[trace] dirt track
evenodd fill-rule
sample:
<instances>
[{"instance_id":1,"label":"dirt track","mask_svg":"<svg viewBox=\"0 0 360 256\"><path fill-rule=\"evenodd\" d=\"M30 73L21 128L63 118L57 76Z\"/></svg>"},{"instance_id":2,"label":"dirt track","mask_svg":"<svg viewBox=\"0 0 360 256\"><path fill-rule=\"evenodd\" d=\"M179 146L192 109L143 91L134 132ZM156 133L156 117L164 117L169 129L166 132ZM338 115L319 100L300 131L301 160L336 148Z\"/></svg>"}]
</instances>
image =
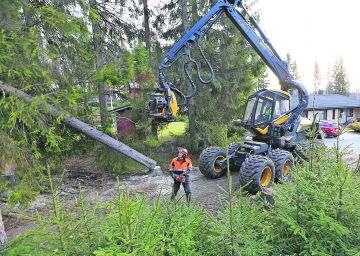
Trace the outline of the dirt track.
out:
<instances>
[{"instance_id":1,"label":"dirt track","mask_svg":"<svg viewBox=\"0 0 360 256\"><path fill-rule=\"evenodd\" d=\"M227 190L228 186L227 176L216 180L208 179L199 172L198 168L194 168L190 176L192 196L193 200L203 206L210 212L215 213L222 209L221 200ZM154 199L161 193L162 198L171 198L173 179L167 174L159 176L154 176L150 173L145 175L137 175L120 178L120 182L121 190L125 190L126 185L131 195L139 194ZM87 181L83 180L83 188L87 194L86 199L90 201L94 200L97 195L102 202L108 200L117 193L116 175L112 174L107 175L100 175L103 177L98 177L97 182ZM64 182L69 184L63 186L66 188L62 194L66 196L70 192L74 195L79 188L74 187L73 180L67 178ZM239 186L238 173L232 173L233 185L233 190ZM181 188L178 194L177 198L181 200L185 200L183 187Z\"/></svg>"},{"instance_id":2,"label":"dirt track","mask_svg":"<svg viewBox=\"0 0 360 256\"><path fill-rule=\"evenodd\" d=\"M110 173L101 173L84 169L76 169L67 172L63 180L60 196L65 205L70 205L78 198L80 188L82 193L87 201L94 202L97 198L101 201L107 201L117 194L117 190L116 174ZM199 172L198 168L194 168L190 176L191 183L192 199L207 209L209 213L216 214L225 207L221 202L225 195L228 185L227 177L223 177L219 179L213 180L206 178ZM171 195L173 179L167 174L159 176L153 176L151 174L129 176L119 178L120 182L121 190L124 191L126 185L131 195L139 194L154 199L161 193L161 197L166 201ZM34 228L34 224L28 222L13 216L17 214L24 214L23 210L17 207L9 209L5 207L6 216L4 216L5 225L8 238L11 239L30 228ZM36 211L45 212L51 201L51 196L49 190L36 198L25 214L31 215ZM238 173L232 173L233 185L233 189L237 188L239 184ZM182 187L178 194L177 199L185 201L184 191ZM54 181L56 182L59 178L55 176Z\"/></svg>"}]
</instances>

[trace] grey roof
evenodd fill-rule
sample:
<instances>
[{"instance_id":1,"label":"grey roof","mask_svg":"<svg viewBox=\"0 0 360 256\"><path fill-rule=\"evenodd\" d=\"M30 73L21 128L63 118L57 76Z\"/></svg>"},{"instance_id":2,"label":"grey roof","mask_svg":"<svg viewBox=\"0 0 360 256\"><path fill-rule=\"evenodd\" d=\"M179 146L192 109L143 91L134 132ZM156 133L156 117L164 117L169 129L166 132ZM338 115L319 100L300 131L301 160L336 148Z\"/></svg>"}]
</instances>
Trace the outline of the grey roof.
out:
<instances>
[{"instance_id":1,"label":"grey roof","mask_svg":"<svg viewBox=\"0 0 360 256\"><path fill-rule=\"evenodd\" d=\"M316 94L315 97L315 103L314 100L314 95L309 95L309 100L308 107L305 109L309 110L313 108L318 109L323 109L344 108L354 108L359 107L360 109L360 100L354 99L346 96L335 94L322 94L320 95ZM297 94L296 96L292 95L292 106L295 106L298 102ZM314 106L313 104L314 101Z\"/></svg>"},{"instance_id":2,"label":"grey roof","mask_svg":"<svg viewBox=\"0 0 360 256\"><path fill-rule=\"evenodd\" d=\"M314 95L309 95L309 103L307 109L313 108L313 101L314 103L314 108L319 109L343 108L347 108L360 107L360 100L353 99L349 97L341 95L335 94L324 94L322 95L315 95L315 103L314 100Z\"/></svg>"}]
</instances>

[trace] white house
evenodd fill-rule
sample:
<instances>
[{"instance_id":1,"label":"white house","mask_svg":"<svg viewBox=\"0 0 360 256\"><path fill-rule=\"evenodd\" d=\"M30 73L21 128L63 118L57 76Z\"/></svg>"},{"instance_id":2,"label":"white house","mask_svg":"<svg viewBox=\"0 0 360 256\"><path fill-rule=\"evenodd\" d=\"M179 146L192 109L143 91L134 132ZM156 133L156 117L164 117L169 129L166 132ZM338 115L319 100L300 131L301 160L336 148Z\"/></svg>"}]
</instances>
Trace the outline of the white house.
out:
<instances>
[{"instance_id":1,"label":"white house","mask_svg":"<svg viewBox=\"0 0 360 256\"><path fill-rule=\"evenodd\" d=\"M302 115L312 120L314 117L314 113L318 113L317 119L322 120L337 121L339 116L339 122L344 123L351 119L356 119L360 118L360 100L351 98L346 96L335 94L318 94L314 95L309 95L309 103L306 109Z\"/></svg>"}]
</instances>

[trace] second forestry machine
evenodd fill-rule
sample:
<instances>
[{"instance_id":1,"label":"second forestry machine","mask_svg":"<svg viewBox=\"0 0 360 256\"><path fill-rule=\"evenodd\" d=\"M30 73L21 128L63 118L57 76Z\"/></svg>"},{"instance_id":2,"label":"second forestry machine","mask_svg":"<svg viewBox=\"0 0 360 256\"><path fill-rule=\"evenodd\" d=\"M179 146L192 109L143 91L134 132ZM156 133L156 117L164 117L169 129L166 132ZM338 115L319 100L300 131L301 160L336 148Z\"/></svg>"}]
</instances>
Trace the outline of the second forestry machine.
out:
<instances>
[{"instance_id":1,"label":"second forestry machine","mask_svg":"<svg viewBox=\"0 0 360 256\"><path fill-rule=\"evenodd\" d=\"M245 9L241 0L219 0L170 50L162 60L159 66L159 87L150 95L151 99L149 103L150 113L153 120L157 122L170 122L175 120L181 106L178 102L190 100L196 94L196 88L189 69L189 65L193 65L196 69L197 79L204 84L210 84L214 78L214 73L200 46L200 41L218 19L225 13L272 71L278 78L281 85L298 91L298 104L291 108L290 103L291 96L288 92L280 90L262 89L252 94L248 99L242 121L242 125L254 135L252 140L230 144L228 150L228 156L231 170L240 170L240 183L250 193L255 193L269 187L273 182L289 178L290 170L294 160L292 155L299 155L305 158L304 149L308 147L307 135L306 131L312 124L310 120L302 118L301 114L308 105L308 93L304 85L294 80L288 69L288 64L282 60L259 26L255 19ZM206 176L210 178L217 178L223 176L227 169L227 156L225 150L217 147L208 147L202 151L199 161L199 169ZM182 58L187 58L184 67L185 74L191 87L189 94L185 95L171 83L166 80L164 72L170 68ZM210 70L211 75L209 80L204 80L200 74L200 65L192 58L188 47L191 43L196 45Z\"/></svg>"}]
</instances>

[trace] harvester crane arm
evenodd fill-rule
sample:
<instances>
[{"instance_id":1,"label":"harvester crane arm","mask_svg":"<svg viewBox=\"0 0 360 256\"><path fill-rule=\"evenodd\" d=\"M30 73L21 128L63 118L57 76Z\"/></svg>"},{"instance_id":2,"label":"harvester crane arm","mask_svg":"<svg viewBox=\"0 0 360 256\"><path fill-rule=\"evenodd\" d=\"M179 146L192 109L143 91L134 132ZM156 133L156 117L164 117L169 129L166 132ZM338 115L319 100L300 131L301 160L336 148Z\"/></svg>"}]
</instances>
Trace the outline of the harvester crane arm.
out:
<instances>
[{"instance_id":1,"label":"harvester crane arm","mask_svg":"<svg viewBox=\"0 0 360 256\"><path fill-rule=\"evenodd\" d=\"M170 102L174 100L175 94L173 92L188 100L194 96L196 92L196 88L194 83L188 70L188 64L195 64L198 80L202 83L207 84L212 82L214 75L212 68L202 51L200 45L200 40L220 17L224 12L231 21L232 21L242 34L277 77L281 85L286 85L299 91L299 102L297 106L290 110L291 114L286 122L281 125L286 128L295 121L307 106L308 102L308 94L304 85L299 82L294 80L289 71L287 62L283 61L263 32L254 18L248 13L241 0L220 0L173 46L162 60L159 66L159 81L160 87L158 91L155 95L156 100L150 103L150 108L160 110L156 113L152 112L152 118L162 121L172 121L176 118L173 114L174 109L170 106ZM189 60L185 63L184 68L185 73L192 87L191 92L186 96L165 79L164 71L172 66L180 59L185 56ZM199 64L191 57L187 47L190 43L196 43L199 49L201 54L209 68L211 75L207 81L201 78Z\"/></svg>"}]
</instances>

